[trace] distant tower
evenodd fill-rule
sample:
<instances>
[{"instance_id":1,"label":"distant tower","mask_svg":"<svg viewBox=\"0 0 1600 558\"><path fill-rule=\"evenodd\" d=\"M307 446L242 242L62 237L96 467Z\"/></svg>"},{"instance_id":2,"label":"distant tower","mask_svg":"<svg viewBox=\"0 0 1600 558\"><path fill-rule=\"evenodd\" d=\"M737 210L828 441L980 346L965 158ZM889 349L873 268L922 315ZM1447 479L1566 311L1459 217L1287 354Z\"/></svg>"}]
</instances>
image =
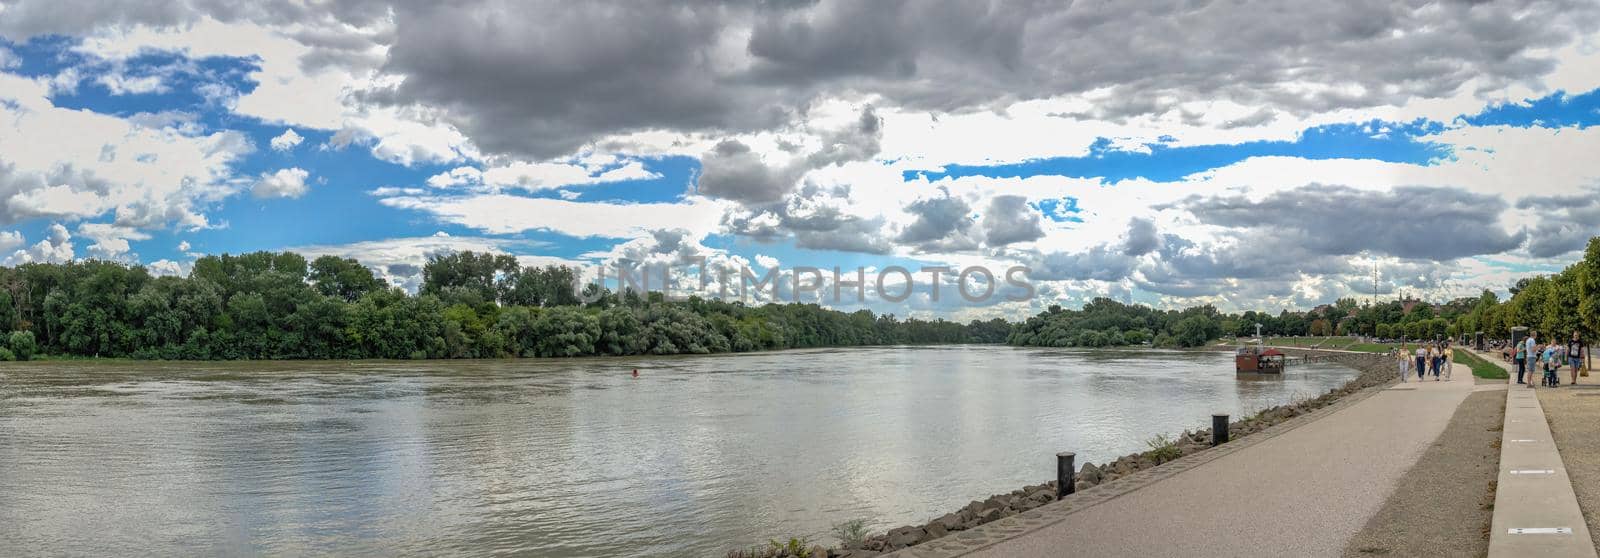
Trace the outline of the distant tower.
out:
<instances>
[{"instance_id":1,"label":"distant tower","mask_svg":"<svg viewBox=\"0 0 1600 558\"><path fill-rule=\"evenodd\" d=\"M1376 258L1374 256L1373 263L1373 292L1372 303L1375 307L1378 294L1378 270Z\"/></svg>"}]
</instances>

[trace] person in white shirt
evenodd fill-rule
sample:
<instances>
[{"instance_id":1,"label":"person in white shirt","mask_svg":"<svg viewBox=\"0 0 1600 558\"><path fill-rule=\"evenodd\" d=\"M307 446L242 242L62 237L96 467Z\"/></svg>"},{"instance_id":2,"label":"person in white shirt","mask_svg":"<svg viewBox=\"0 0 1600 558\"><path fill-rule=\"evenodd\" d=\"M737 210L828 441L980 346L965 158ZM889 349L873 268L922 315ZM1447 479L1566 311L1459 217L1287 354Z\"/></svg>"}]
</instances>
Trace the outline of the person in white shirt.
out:
<instances>
[{"instance_id":1,"label":"person in white shirt","mask_svg":"<svg viewBox=\"0 0 1600 558\"><path fill-rule=\"evenodd\" d=\"M1524 341L1524 345L1526 362L1525 367L1531 374L1536 368L1540 354L1537 349L1536 334L1536 330L1530 330L1528 336ZM1526 385L1531 388L1535 386L1535 382L1529 381Z\"/></svg>"}]
</instances>

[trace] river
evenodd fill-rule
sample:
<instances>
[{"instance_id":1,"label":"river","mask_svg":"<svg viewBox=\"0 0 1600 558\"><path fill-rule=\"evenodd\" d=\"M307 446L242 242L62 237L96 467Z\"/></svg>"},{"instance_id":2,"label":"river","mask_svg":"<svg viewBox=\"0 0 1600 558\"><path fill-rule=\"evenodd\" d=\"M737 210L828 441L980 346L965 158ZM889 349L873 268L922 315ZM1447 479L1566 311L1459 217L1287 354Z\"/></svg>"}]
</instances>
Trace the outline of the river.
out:
<instances>
[{"instance_id":1,"label":"river","mask_svg":"<svg viewBox=\"0 0 1600 558\"><path fill-rule=\"evenodd\" d=\"M830 525L849 519L866 519L875 531L930 519L977 499L1054 478L1054 452L1070 450L1095 463L1138 450L1154 435L1208 426L1211 412L1246 412L1322 393L1354 377L1355 371L1326 363L1294 368L1280 381L1236 381L1227 353L1138 350L1025 349L991 345L813 350L718 356L501 361L190 363L68 362L0 363L0 548L26 555L272 555L521 554L536 556L720 556L730 548L793 535L831 544Z\"/></svg>"}]
</instances>

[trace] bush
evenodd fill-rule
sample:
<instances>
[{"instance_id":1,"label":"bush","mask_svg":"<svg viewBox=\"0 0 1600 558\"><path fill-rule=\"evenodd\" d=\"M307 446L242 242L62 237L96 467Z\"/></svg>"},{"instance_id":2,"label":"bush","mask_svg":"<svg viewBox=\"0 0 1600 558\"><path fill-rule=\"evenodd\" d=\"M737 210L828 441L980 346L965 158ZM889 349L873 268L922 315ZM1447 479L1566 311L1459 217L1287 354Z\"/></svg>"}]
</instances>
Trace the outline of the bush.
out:
<instances>
[{"instance_id":1,"label":"bush","mask_svg":"<svg viewBox=\"0 0 1600 558\"><path fill-rule=\"evenodd\" d=\"M17 360L16 356L13 352L6 348L0 347L0 361L4 361L8 362Z\"/></svg>"},{"instance_id":2,"label":"bush","mask_svg":"<svg viewBox=\"0 0 1600 558\"><path fill-rule=\"evenodd\" d=\"M1176 441L1171 439L1163 434L1159 434L1145 443L1152 449L1144 454L1152 459L1158 464L1176 459L1182 455L1181 451L1178 447Z\"/></svg>"},{"instance_id":3,"label":"bush","mask_svg":"<svg viewBox=\"0 0 1600 558\"><path fill-rule=\"evenodd\" d=\"M9 335L7 344L10 351L17 360L30 360L33 356L37 354L37 344L34 335L31 331L14 331Z\"/></svg>"},{"instance_id":4,"label":"bush","mask_svg":"<svg viewBox=\"0 0 1600 558\"><path fill-rule=\"evenodd\" d=\"M841 547L850 547L863 543L868 534L865 520L861 519L854 519L833 525L832 529L835 536L839 539Z\"/></svg>"}]
</instances>

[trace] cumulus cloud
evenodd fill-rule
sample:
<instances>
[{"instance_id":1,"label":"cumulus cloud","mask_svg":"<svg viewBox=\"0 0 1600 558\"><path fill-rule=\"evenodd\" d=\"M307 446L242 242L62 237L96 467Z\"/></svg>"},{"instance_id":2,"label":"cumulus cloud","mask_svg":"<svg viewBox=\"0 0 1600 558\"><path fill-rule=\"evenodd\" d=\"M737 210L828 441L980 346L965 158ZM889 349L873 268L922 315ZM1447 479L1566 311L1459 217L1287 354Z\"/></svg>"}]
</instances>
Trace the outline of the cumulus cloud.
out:
<instances>
[{"instance_id":1,"label":"cumulus cloud","mask_svg":"<svg viewBox=\"0 0 1600 558\"><path fill-rule=\"evenodd\" d=\"M49 99L48 84L0 72L0 144L7 147L0 151L0 226L37 218L71 220L91 218L112 212L123 225L146 227L173 225L192 229L210 226L200 208L235 192L230 165L252 150L246 137L234 131L208 132L171 120L158 127L152 119L127 119L90 111L56 107Z\"/></svg>"},{"instance_id":2,"label":"cumulus cloud","mask_svg":"<svg viewBox=\"0 0 1600 558\"><path fill-rule=\"evenodd\" d=\"M703 232L715 229L722 205L700 197L673 203L634 203L580 202L561 199L523 197L505 194L475 194L464 196L400 196L383 198L379 202L390 207L426 212L443 221L473 228L492 234L508 234L534 230L542 230L582 237L630 238L639 231L678 227Z\"/></svg>"},{"instance_id":3,"label":"cumulus cloud","mask_svg":"<svg viewBox=\"0 0 1600 558\"><path fill-rule=\"evenodd\" d=\"M139 256L131 252L131 241L139 241L151 239L150 235L130 227L106 223L83 223L78 226L77 234L92 241L88 249L90 256L98 259L131 262L136 262Z\"/></svg>"},{"instance_id":4,"label":"cumulus cloud","mask_svg":"<svg viewBox=\"0 0 1600 558\"><path fill-rule=\"evenodd\" d=\"M914 250L926 252L948 252L975 249L978 245L971 234L976 222L971 206L962 199L951 197L946 190L942 196L925 198L913 202L904 209L916 218L901 230L896 240L904 245L911 246Z\"/></svg>"},{"instance_id":5,"label":"cumulus cloud","mask_svg":"<svg viewBox=\"0 0 1600 558\"><path fill-rule=\"evenodd\" d=\"M64 263L72 260L75 254L71 235L65 226L55 222L47 230L46 238L27 248L17 250L4 260L5 265L12 266L28 263ZM11 242L21 245L26 240L18 233L13 233L0 238L0 241Z\"/></svg>"},{"instance_id":6,"label":"cumulus cloud","mask_svg":"<svg viewBox=\"0 0 1600 558\"><path fill-rule=\"evenodd\" d=\"M1041 213L1028 205L1027 198L1019 195L999 195L991 199L983 214L983 221L985 241L989 246L1003 246L1015 243L1033 241L1045 236L1041 224Z\"/></svg>"},{"instance_id":7,"label":"cumulus cloud","mask_svg":"<svg viewBox=\"0 0 1600 558\"><path fill-rule=\"evenodd\" d=\"M533 163L521 161L485 169L470 167L459 167L434 175L427 180L428 185L437 188L463 187L490 190L509 188L530 191L548 190L557 188L660 178L661 174L648 170L640 160L622 161L614 157L602 156L553 162Z\"/></svg>"},{"instance_id":8,"label":"cumulus cloud","mask_svg":"<svg viewBox=\"0 0 1600 558\"><path fill-rule=\"evenodd\" d=\"M305 139L292 128L289 128L282 134L270 140L270 145L273 150L278 151L289 151L302 143Z\"/></svg>"},{"instance_id":9,"label":"cumulus cloud","mask_svg":"<svg viewBox=\"0 0 1600 558\"><path fill-rule=\"evenodd\" d=\"M1585 2L1398 5L1377 0L1331 5L1304 0L1266 14L1247 5L1170 1L1130 9L1121 5L937 2L836 2L678 5L620 9L606 3L404 4L394 7L396 34L383 70L407 78L373 102L448 107L449 118L491 152L555 156L613 134L660 129L737 132L771 128L793 118L818 96L851 91L880 96L900 106L939 111L958 111L1063 94L1083 94L1098 99L1086 112L1104 120L1173 111L1179 102L1199 97L1269 108L1235 121L1239 127L1269 121L1276 111L1299 113L1403 104L1410 99L1448 96L1465 87L1538 80L1554 67L1549 50L1594 27L1596 6ZM495 24L506 19L543 22L542 33L516 33ZM1218 38L1199 50L1184 42L1194 35Z\"/></svg>"},{"instance_id":10,"label":"cumulus cloud","mask_svg":"<svg viewBox=\"0 0 1600 558\"><path fill-rule=\"evenodd\" d=\"M299 198L309 191L309 186L306 182L310 172L296 167L261 174L251 190L252 195L258 199L279 198Z\"/></svg>"},{"instance_id":11,"label":"cumulus cloud","mask_svg":"<svg viewBox=\"0 0 1600 558\"><path fill-rule=\"evenodd\" d=\"M543 243L521 240L479 237L452 236L439 233L432 236L392 238L333 245L310 245L285 248L312 258L327 255L355 259L371 269L389 284L414 292L421 284L423 267L431 255L467 251L509 254L514 255L525 266L559 265L582 266L582 261L536 255L531 253L549 246Z\"/></svg>"},{"instance_id":12,"label":"cumulus cloud","mask_svg":"<svg viewBox=\"0 0 1600 558\"><path fill-rule=\"evenodd\" d=\"M1130 256L1140 256L1151 252L1159 247L1159 236L1153 220L1144 218L1134 218L1130 220L1123 250L1124 254Z\"/></svg>"},{"instance_id":13,"label":"cumulus cloud","mask_svg":"<svg viewBox=\"0 0 1600 558\"><path fill-rule=\"evenodd\" d=\"M193 268L193 261L188 261L180 262L167 259L160 259L145 266L152 275L160 276L187 277Z\"/></svg>"},{"instance_id":14,"label":"cumulus cloud","mask_svg":"<svg viewBox=\"0 0 1600 558\"><path fill-rule=\"evenodd\" d=\"M798 181L810 171L837 164L869 159L878 153L882 124L873 107L867 106L848 126L819 135L817 146L804 156L787 158L784 162L769 162L766 156L753 150L750 146L736 139L723 140L701 157L702 169L697 181L700 194L752 204L776 202L796 189Z\"/></svg>"},{"instance_id":15,"label":"cumulus cloud","mask_svg":"<svg viewBox=\"0 0 1600 558\"><path fill-rule=\"evenodd\" d=\"M1600 188L1592 187L1571 195L1531 196L1518 200L1516 207L1531 213L1530 217L1534 224L1529 232L1527 247L1528 254L1537 258L1550 258L1564 256L1584 249L1589 239L1600 235Z\"/></svg>"},{"instance_id":16,"label":"cumulus cloud","mask_svg":"<svg viewBox=\"0 0 1600 558\"><path fill-rule=\"evenodd\" d=\"M1347 255L1370 252L1404 258L1451 259L1504 252L1519 247L1528 235L1524 232L1508 233L1497 224L1506 204L1500 197L1473 193L1459 188L1404 186L1385 192L1364 191L1344 186L1311 185L1269 195L1259 203L1240 196L1191 197L1177 205L1205 224L1239 231L1251 239L1302 246L1315 255Z\"/></svg>"}]
</instances>

